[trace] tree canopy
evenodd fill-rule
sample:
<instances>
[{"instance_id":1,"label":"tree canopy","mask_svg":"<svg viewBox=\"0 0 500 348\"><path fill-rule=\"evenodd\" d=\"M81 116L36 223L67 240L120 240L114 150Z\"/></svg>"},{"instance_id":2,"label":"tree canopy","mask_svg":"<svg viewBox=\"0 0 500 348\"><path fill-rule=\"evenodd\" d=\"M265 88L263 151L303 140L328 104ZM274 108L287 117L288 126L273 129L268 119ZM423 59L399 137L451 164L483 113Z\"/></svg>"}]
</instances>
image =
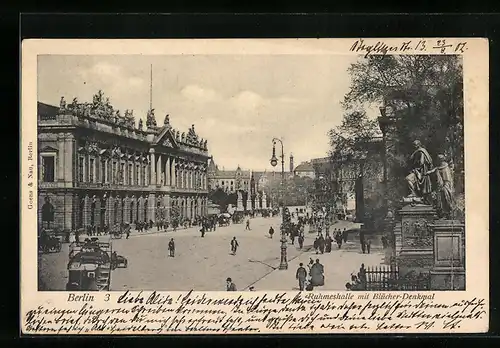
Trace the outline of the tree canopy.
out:
<instances>
[{"instance_id":1,"label":"tree canopy","mask_svg":"<svg viewBox=\"0 0 500 348\"><path fill-rule=\"evenodd\" d=\"M443 154L454 170L456 191L459 194L463 193L464 158L463 139L463 76L461 56L448 55L437 56L431 55L387 55L383 56L373 55L358 60L349 67L348 72L351 78L350 88L342 103L345 112L341 124L329 132L333 162L339 164L356 156L365 157L367 163L364 167L364 176L379 175L381 165L381 157L370 156L370 148L373 139L382 135L377 119L368 117L366 110L380 108L381 114L385 113L390 119L387 135L387 165L388 185L386 194L395 199L404 195L404 178L408 170L406 162L412 151L412 142L418 138L434 159L439 154Z\"/></svg>"}]
</instances>

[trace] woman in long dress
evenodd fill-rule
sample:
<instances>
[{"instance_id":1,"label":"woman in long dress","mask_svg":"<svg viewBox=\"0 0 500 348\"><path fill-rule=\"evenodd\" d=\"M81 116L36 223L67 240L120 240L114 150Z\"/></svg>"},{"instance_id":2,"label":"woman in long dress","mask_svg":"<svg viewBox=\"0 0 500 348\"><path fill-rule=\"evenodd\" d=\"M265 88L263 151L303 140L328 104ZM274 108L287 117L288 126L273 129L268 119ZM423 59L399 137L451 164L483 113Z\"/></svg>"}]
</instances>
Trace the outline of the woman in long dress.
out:
<instances>
[{"instance_id":1,"label":"woman in long dress","mask_svg":"<svg viewBox=\"0 0 500 348\"><path fill-rule=\"evenodd\" d=\"M310 272L311 276L311 282L313 286L323 286L324 284L324 267L323 265L319 263L319 259L316 259L316 261L312 267Z\"/></svg>"},{"instance_id":2,"label":"woman in long dress","mask_svg":"<svg viewBox=\"0 0 500 348\"><path fill-rule=\"evenodd\" d=\"M448 217L453 209L454 205L454 197L453 178L451 169L446 161L444 155L438 155L438 159L440 163L438 166L427 172L427 174L435 173L436 177L437 189L437 206L438 210L443 217Z\"/></svg>"}]
</instances>

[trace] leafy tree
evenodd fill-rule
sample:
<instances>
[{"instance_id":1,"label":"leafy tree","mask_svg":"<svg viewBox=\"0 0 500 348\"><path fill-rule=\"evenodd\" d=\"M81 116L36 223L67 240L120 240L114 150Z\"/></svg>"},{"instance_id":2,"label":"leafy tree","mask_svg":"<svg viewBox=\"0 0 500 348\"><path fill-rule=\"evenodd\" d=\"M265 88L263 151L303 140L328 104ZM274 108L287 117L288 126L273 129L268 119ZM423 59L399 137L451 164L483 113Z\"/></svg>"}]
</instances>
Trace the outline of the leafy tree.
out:
<instances>
[{"instance_id":1,"label":"leafy tree","mask_svg":"<svg viewBox=\"0 0 500 348\"><path fill-rule=\"evenodd\" d=\"M454 169L456 192L463 195L464 158L463 139L463 81L462 62L460 56L396 56L388 55L362 57L348 69L351 79L350 88L343 101L345 113L341 124L330 131L332 162L339 167L361 157L364 164L363 173L368 182L380 176L381 159L373 141L374 137L381 136L377 120L370 119L364 110L367 107L386 107L386 111L392 120L387 133L387 168L388 182L384 193L390 202L405 196L404 177L408 172L407 163L408 156L413 152L412 142L417 139L421 141L434 159L440 153L444 154ZM373 187L371 191L373 195L366 200L367 205L378 205L381 199L380 187Z\"/></svg>"}]
</instances>

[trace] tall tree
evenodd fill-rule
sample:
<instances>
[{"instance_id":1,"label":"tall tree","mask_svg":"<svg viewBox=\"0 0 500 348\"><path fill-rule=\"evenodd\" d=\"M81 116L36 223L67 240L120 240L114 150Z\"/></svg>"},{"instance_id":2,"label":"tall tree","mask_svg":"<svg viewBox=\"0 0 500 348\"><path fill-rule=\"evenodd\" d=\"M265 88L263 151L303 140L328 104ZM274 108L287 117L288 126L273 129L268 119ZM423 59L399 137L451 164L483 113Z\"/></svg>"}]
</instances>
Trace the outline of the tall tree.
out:
<instances>
[{"instance_id":1,"label":"tall tree","mask_svg":"<svg viewBox=\"0 0 500 348\"><path fill-rule=\"evenodd\" d=\"M461 56L417 56L413 55L405 56L387 55L362 57L348 69L351 79L350 89L342 102L345 112L341 125L330 131L330 137L332 148L332 160L336 163L345 163L360 155L367 158L364 168L364 176L379 175L380 159L369 155L369 149L373 143L370 139L380 134L376 120L370 119L363 110L368 107L388 107L393 124L390 133L391 140L387 155L388 171L388 186L386 192L391 200L404 195L404 178L408 170L406 162L409 154L413 151L412 141L418 139L424 144L434 158L440 153L444 154L454 169L457 194L463 194L464 159L463 138L463 74Z\"/></svg>"}]
</instances>

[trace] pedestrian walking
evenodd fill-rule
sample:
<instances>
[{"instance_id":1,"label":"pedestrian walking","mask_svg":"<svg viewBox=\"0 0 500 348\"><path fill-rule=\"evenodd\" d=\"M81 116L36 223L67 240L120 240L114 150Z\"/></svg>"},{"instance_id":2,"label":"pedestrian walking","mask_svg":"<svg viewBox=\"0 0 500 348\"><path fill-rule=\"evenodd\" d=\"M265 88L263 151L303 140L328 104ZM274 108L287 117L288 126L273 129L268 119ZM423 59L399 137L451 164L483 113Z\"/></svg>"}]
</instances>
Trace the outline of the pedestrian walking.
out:
<instances>
[{"instance_id":1,"label":"pedestrian walking","mask_svg":"<svg viewBox=\"0 0 500 348\"><path fill-rule=\"evenodd\" d=\"M235 284L233 283L231 278L229 278L231 277L227 278L226 283L226 290L229 291L237 291L236 288Z\"/></svg>"},{"instance_id":2,"label":"pedestrian walking","mask_svg":"<svg viewBox=\"0 0 500 348\"><path fill-rule=\"evenodd\" d=\"M250 220L249 218L246 222L246 225L245 230L251 230L250 227Z\"/></svg>"},{"instance_id":3,"label":"pedestrian walking","mask_svg":"<svg viewBox=\"0 0 500 348\"><path fill-rule=\"evenodd\" d=\"M322 234L319 239L319 249L321 254L324 254L325 248L325 240Z\"/></svg>"},{"instance_id":4,"label":"pedestrian walking","mask_svg":"<svg viewBox=\"0 0 500 348\"><path fill-rule=\"evenodd\" d=\"M231 251L233 255L235 255L238 247L239 247L239 244L237 240L236 241L236 237L232 237L234 238L232 239L230 245L231 243Z\"/></svg>"},{"instance_id":5,"label":"pedestrian walking","mask_svg":"<svg viewBox=\"0 0 500 348\"><path fill-rule=\"evenodd\" d=\"M296 279L297 279L299 283L299 287L300 291L304 291L306 279L307 277L307 272L305 268L303 267L303 263L300 263L296 273Z\"/></svg>"},{"instance_id":6,"label":"pedestrian walking","mask_svg":"<svg viewBox=\"0 0 500 348\"><path fill-rule=\"evenodd\" d=\"M168 247L169 251L169 255L170 257L174 257L175 253L175 243L173 238L171 238L171 240L169 242Z\"/></svg>"},{"instance_id":7,"label":"pedestrian walking","mask_svg":"<svg viewBox=\"0 0 500 348\"><path fill-rule=\"evenodd\" d=\"M342 236L343 238L343 242L346 243L347 243L348 232L347 232L346 228L344 228Z\"/></svg>"},{"instance_id":8,"label":"pedestrian walking","mask_svg":"<svg viewBox=\"0 0 500 348\"><path fill-rule=\"evenodd\" d=\"M202 226L200 230L201 234L201 237L204 238L205 234L205 227L202 223Z\"/></svg>"},{"instance_id":9,"label":"pedestrian walking","mask_svg":"<svg viewBox=\"0 0 500 348\"><path fill-rule=\"evenodd\" d=\"M129 227L126 231L126 239L129 239L130 233L130 229Z\"/></svg>"},{"instance_id":10,"label":"pedestrian walking","mask_svg":"<svg viewBox=\"0 0 500 348\"><path fill-rule=\"evenodd\" d=\"M367 253L370 254L371 246L371 241L369 238L366 245Z\"/></svg>"},{"instance_id":11,"label":"pedestrian walking","mask_svg":"<svg viewBox=\"0 0 500 348\"><path fill-rule=\"evenodd\" d=\"M303 247L304 239L304 235L302 234L300 234L298 238L299 248L302 249Z\"/></svg>"},{"instance_id":12,"label":"pedestrian walking","mask_svg":"<svg viewBox=\"0 0 500 348\"><path fill-rule=\"evenodd\" d=\"M316 254L319 254L319 237L316 237L315 242L314 240L313 246L316 252Z\"/></svg>"},{"instance_id":13,"label":"pedestrian walking","mask_svg":"<svg viewBox=\"0 0 500 348\"><path fill-rule=\"evenodd\" d=\"M269 235L271 239L273 238L274 230L272 226L269 228Z\"/></svg>"}]
</instances>

